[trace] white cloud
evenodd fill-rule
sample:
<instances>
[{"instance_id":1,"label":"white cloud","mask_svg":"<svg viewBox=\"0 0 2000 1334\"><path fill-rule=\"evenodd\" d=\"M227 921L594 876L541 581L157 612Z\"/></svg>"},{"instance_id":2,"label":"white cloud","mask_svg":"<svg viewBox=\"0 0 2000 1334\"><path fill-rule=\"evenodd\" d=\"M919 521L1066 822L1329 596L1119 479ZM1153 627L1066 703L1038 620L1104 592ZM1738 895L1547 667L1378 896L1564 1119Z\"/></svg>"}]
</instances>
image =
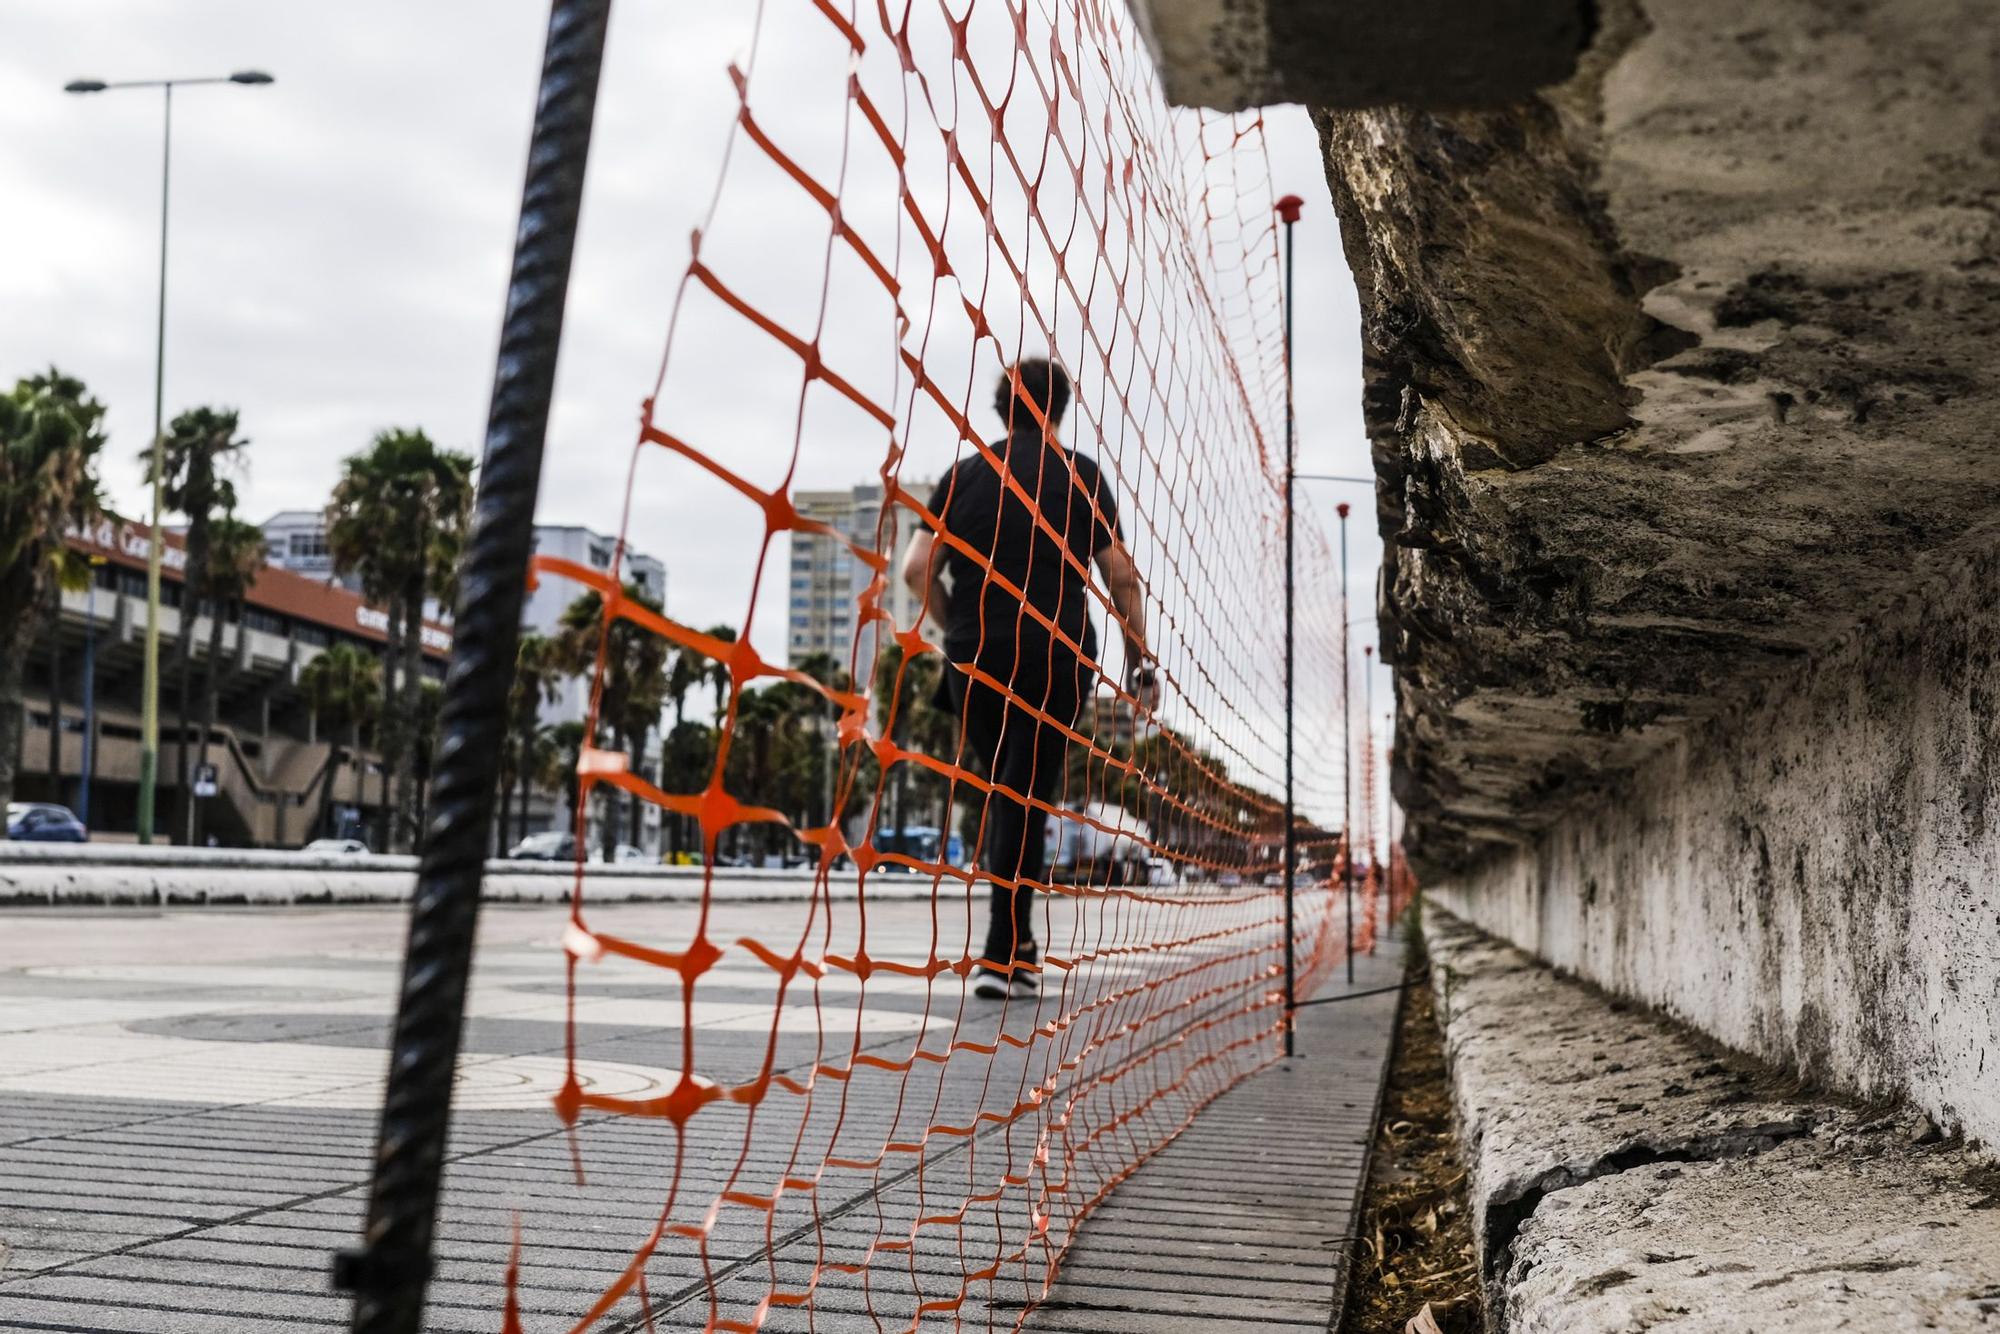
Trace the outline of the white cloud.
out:
<instances>
[{"instance_id":1,"label":"white cloud","mask_svg":"<svg viewBox=\"0 0 2000 1334\"><path fill-rule=\"evenodd\" d=\"M110 494L139 510L137 453L150 433L160 116L157 93L65 96L63 82L270 69L275 86L191 88L176 96L166 411L210 401L239 407L255 445L243 495L251 515L321 503L342 459L383 425L422 425L443 442L476 450L481 436L546 12L540 0L353 0L341 6L275 5L260 1L12 0L0 63L0 257L0 374L21 374L53 361L86 379L111 408ZM751 5L624 4L615 13L551 434L543 516L615 530L641 401L651 390L691 231L707 209L737 101L725 69L749 56ZM1274 187L1308 199L1299 237L1297 336L1302 469L1364 474L1356 316L1312 127L1301 109L1276 108L1266 117ZM717 457L770 486L788 467L798 363L693 297L662 410ZM834 175L846 127L854 224L875 239L900 237L880 149L839 117L848 62L823 23L769 21L757 57L751 100L761 125L819 174ZM698 624L741 618L758 537L747 505L654 450L642 459L633 522L636 544L667 561L672 613ZM826 221L762 155L739 144L732 182L707 245L714 266L805 335L818 308ZM849 253L837 249L828 359L876 395L896 391L892 308ZM848 484L873 474L886 445L879 428L815 387L794 485ZM936 319L932 364L971 366L955 285L903 294L914 319ZM1022 128L1031 71L976 33L979 72L996 95L1014 78L1021 103L1008 117L1024 155L1042 149ZM1369 496L1341 492L1354 502L1354 608L1371 613L1376 546ZM938 217L937 139L912 134L912 176ZM945 118L974 128L985 119L964 83L932 87ZM905 478L934 475L954 450L914 438ZM1039 300L1054 297L1047 249L1005 226L1010 246L1037 259ZM781 605L766 597L754 633L775 656L782 649ZM965 393L985 430L991 348ZM923 104L884 103L891 125L926 126ZM997 301L990 312L1010 343L1024 312ZM962 196L952 206L954 246L971 222ZM976 298L988 274L969 269L959 279ZM991 166L983 142L967 152L982 177ZM1320 487L1313 508L1327 516L1336 497Z\"/></svg>"}]
</instances>

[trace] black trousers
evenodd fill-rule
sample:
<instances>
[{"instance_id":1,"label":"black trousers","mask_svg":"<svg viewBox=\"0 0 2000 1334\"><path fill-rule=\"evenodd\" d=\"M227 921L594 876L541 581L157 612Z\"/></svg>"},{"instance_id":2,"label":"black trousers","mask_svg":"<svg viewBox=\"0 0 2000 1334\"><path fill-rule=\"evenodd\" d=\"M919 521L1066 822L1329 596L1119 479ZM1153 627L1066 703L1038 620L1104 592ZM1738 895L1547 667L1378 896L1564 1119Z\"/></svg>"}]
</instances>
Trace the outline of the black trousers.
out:
<instances>
[{"instance_id":1,"label":"black trousers","mask_svg":"<svg viewBox=\"0 0 2000 1334\"><path fill-rule=\"evenodd\" d=\"M1023 703L1066 725L1073 725L1081 706L1084 673L1078 658L1058 647L1052 656L1046 647L1015 654L1010 645L1002 652L989 652L978 666L997 680L1006 681L1018 704L996 689L955 670L947 670L952 701L962 719L966 748L984 761L992 782L1047 803L1061 790L1069 738L1022 707ZM995 791L986 806L979 865L991 875L1013 881L1047 879L1047 812ZM1038 961L1034 930L1032 889L992 885L991 914L984 957L995 964Z\"/></svg>"}]
</instances>

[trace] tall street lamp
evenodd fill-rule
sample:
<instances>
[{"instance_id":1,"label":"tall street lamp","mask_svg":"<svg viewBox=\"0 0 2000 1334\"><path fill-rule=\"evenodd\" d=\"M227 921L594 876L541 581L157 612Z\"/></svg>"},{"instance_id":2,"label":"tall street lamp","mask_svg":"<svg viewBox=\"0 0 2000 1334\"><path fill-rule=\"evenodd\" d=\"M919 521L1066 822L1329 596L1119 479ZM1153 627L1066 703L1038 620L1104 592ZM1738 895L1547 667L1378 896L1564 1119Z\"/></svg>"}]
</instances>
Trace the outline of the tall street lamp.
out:
<instances>
[{"instance_id":1,"label":"tall street lamp","mask_svg":"<svg viewBox=\"0 0 2000 1334\"><path fill-rule=\"evenodd\" d=\"M164 111L160 227L160 256L156 332L155 421L151 458L152 489L142 693L142 744L137 821L138 842L149 843L153 835L158 758L159 611L161 602L163 446L163 384L172 103L173 90L178 86L229 84L256 86L272 84L272 75L249 69L224 76L108 82L81 78L64 86L67 93L89 94L115 90L157 88L162 90ZM184 590L181 633L186 634L191 601Z\"/></svg>"}]
</instances>

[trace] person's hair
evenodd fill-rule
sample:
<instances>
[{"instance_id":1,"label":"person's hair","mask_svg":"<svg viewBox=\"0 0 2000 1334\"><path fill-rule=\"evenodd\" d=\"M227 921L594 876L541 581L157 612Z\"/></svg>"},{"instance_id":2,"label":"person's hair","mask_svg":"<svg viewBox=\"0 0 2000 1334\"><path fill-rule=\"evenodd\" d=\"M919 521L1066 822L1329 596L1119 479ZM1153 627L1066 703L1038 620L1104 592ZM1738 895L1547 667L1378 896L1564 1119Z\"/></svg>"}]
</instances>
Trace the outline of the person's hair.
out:
<instances>
[{"instance_id":1,"label":"person's hair","mask_svg":"<svg viewBox=\"0 0 2000 1334\"><path fill-rule=\"evenodd\" d=\"M1060 422L1070 401L1071 387L1069 376L1062 367L1042 358L1025 358L1001 375L995 392L994 409L1012 431L1034 425L1035 417L1026 405L1032 403L1042 410L1052 428Z\"/></svg>"}]
</instances>

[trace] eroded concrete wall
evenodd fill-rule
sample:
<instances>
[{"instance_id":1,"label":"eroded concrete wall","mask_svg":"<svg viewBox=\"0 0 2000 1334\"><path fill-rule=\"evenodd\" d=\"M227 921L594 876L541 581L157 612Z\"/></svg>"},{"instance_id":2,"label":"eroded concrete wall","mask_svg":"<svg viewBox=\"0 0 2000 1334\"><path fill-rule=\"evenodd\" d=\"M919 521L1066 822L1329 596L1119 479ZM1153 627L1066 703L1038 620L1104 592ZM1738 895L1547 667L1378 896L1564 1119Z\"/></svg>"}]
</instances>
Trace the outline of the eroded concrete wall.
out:
<instances>
[{"instance_id":1,"label":"eroded concrete wall","mask_svg":"<svg viewBox=\"0 0 2000 1334\"><path fill-rule=\"evenodd\" d=\"M1962 0L1772 0L1752 6L1661 0L1602 0L1593 42L1571 79L1500 109L1448 112L1401 106L1319 113L1332 191L1360 297L1384 565L1382 651L1398 672L1395 792L1408 814L1412 857L1432 878L1518 846L1570 810L1608 800L1618 777L1661 745L1829 646L1910 588L1922 562L1992 542L1984 527L2000 509L2000 358L2000 29L1989 6Z\"/></svg>"},{"instance_id":2,"label":"eroded concrete wall","mask_svg":"<svg viewBox=\"0 0 2000 1334\"><path fill-rule=\"evenodd\" d=\"M1459 915L1594 983L1646 1001L1734 1046L1866 1098L1906 1097L1945 1127L2000 1146L2000 604L2000 556L1991 552L1932 574L1901 602L1807 666L1767 682L1740 706L1679 737L1592 808L1571 813L1530 847L1434 885L1429 894Z\"/></svg>"},{"instance_id":3,"label":"eroded concrete wall","mask_svg":"<svg viewBox=\"0 0 2000 1334\"><path fill-rule=\"evenodd\" d=\"M1434 908L1423 923L1468 1172L1467 1191L1486 1294L1487 1329L1512 1334L1601 1334L1605 1331L1748 1331L1779 1334L1898 1330L1991 1331L2000 1306L2000 1169L1914 1112L1847 1105L1551 970Z\"/></svg>"},{"instance_id":4,"label":"eroded concrete wall","mask_svg":"<svg viewBox=\"0 0 2000 1334\"><path fill-rule=\"evenodd\" d=\"M1232 109L1304 100L1322 106L1366 107L1387 104L1462 107L1506 103L1569 76L1595 27L1595 5L1588 0L1199 0L1134 0L1133 11L1158 63L1166 93L1174 103Z\"/></svg>"}]
</instances>

